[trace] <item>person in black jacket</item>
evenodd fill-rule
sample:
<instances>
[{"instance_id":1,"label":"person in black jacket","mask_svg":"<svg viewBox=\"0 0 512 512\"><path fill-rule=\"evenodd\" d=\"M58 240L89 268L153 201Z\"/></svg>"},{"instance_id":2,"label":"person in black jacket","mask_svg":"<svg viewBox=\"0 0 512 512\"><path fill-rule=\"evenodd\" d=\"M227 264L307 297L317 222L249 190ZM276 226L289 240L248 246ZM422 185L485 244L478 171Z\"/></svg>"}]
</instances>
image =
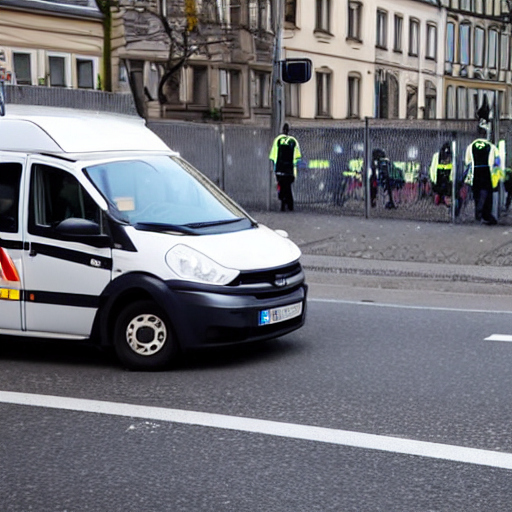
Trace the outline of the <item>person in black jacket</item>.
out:
<instances>
[{"instance_id":1,"label":"person in black jacket","mask_svg":"<svg viewBox=\"0 0 512 512\"><path fill-rule=\"evenodd\" d=\"M286 122L283 126L282 133L274 139L269 157L273 164L278 186L278 197L281 202L281 211L285 211L286 205L291 212L294 208L294 202L292 190L292 184L295 180L297 169L297 163L301 157L301 153L299 143L295 137L289 135L289 126Z\"/></svg>"}]
</instances>

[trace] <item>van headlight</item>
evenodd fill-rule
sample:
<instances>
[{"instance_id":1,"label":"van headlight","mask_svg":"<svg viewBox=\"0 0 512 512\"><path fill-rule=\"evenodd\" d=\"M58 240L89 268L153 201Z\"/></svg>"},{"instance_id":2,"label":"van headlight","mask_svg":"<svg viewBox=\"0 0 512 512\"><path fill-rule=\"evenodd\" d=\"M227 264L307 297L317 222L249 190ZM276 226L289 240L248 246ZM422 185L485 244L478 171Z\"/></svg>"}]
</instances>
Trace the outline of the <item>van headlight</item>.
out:
<instances>
[{"instance_id":1,"label":"van headlight","mask_svg":"<svg viewBox=\"0 0 512 512\"><path fill-rule=\"evenodd\" d=\"M238 276L239 272L238 270L231 269L224 267L200 252L185 245L180 244L173 247L166 255L166 262L173 272L185 279L197 282L216 285L226 285Z\"/></svg>"}]
</instances>

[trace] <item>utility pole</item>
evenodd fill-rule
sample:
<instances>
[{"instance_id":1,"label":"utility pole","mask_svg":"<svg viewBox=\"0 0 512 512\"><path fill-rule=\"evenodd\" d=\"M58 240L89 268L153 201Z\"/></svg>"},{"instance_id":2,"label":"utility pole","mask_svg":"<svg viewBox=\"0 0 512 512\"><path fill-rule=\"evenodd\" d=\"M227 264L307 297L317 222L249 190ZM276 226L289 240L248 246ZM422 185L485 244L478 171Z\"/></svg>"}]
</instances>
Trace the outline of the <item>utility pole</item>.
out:
<instances>
[{"instance_id":1,"label":"utility pole","mask_svg":"<svg viewBox=\"0 0 512 512\"><path fill-rule=\"evenodd\" d=\"M274 43L272 81L272 106L271 133L273 138L277 136L280 132L284 118L284 91L283 82L281 77L282 43L282 39L284 16L284 0L274 0L274 35L275 33Z\"/></svg>"}]
</instances>

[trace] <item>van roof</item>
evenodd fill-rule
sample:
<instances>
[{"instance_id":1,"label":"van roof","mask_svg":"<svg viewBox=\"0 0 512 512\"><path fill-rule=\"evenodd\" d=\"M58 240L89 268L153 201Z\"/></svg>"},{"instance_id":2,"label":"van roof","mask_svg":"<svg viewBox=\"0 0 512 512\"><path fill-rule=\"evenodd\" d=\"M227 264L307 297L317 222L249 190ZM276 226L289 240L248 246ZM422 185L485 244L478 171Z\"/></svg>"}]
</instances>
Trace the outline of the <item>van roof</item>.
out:
<instances>
[{"instance_id":1,"label":"van roof","mask_svg":"<svg viewBox=\"0 0 512 512\"><path fill-rule=\"evenodd\" d=\"M140 117L76 109L6 104L6 115L0 118L0 150L45 153L76 154L94 152L133 151L162 151L174 153L155 133L145 126L145 121Z\"/></svg>"}]
</instances>

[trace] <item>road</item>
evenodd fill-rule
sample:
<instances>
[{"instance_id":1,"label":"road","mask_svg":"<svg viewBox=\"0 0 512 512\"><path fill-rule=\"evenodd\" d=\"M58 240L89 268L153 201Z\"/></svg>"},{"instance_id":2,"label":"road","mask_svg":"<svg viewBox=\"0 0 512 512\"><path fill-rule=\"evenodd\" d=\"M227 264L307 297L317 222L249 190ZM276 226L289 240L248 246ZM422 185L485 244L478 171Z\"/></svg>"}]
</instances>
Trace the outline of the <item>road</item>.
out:
<instances>
[{"instance_id":1,"label":"road","mask_svg":"<svg viewBox=\"0 0 512 512\"><path fill-rule=\"evenodd\" d=\"M509 511L512 498L511 386L512 347L505 335L512 335L512 307L508 297L497 294L442 293L426 290L344 286L342 281L311 273L307 324L301 331L256 346L188 355L174 371L155 373L126 372L118 366L114 358L88 347L61 343L36 344L25 341L0 344L0 459L3 469L0 481L0 510L6 512L159 511L186 512L358 512Z\"/></svg>"}]
</instances>

